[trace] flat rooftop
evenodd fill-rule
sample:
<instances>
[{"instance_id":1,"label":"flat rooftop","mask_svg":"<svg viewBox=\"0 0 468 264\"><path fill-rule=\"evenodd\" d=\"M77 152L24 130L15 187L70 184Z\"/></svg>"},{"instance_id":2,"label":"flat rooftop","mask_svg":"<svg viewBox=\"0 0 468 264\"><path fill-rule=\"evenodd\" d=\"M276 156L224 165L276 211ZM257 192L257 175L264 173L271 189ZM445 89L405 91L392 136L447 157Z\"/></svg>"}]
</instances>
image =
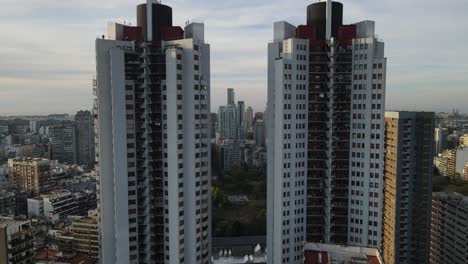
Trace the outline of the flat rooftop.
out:
<instances>
[{"instance_id":1,"label":"flat rooftop","mask_svg":"<svg viewBox=\"0 0 468 264\"><path fill-rule=\"evenodd\" d=\"M311 243L307 243L304 248L304 255L305 259L304 264L318 264L339 263L372 264L383 264L384 262L377 248L373 248L346 246L330 244Z\"/></svg>"}]
</instances>

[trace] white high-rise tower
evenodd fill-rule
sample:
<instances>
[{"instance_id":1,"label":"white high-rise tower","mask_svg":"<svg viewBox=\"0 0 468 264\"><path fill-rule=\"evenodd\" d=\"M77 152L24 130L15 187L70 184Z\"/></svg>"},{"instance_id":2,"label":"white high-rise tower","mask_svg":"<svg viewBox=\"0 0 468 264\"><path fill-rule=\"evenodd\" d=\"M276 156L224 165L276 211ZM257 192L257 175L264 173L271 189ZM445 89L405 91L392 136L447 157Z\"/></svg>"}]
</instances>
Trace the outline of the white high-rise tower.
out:
<instances>
[{"instance_id":1,"label":"white high-rise tower","mask_svg":"<svg viewBox=\"0 0 468 264\"><path fill-rule=\"evenodd\" d=\"M126 263L209 263L211 254L210 139L209 135L210 83L210 46L204 42L204 25L199 23L188 24L184 29L172 25L172 11L170 7L150 1L137 7L137 26L110 23L108 39L96 39L96 56L97 78L95 84L95 100L97 151L97 167L99 175L98 196L98 207L100 216L101 264Z\"/></svg>"},{"instance_id":2,"label":"white high-rise tower","mask_svg":"<svg viewBox=\"0 0 468 264\"><path fill-rule=\"evenodd\" d=\"M269 44L268 67L268 139L271 144L268 148L268 193L267 202L268 218L267 243L269 263L302 263L302 242L318 242L380 247L382 232L382 201L384 149L384 117L386 60L384 56L384 45L374 34L374 21L365 21L349 25L343 25L343 5L337 2L328 1L311 4L307 9L307 25L294 26L285 22L277 22L274 26L274 41Z\"/></svg>"}]
</instances>

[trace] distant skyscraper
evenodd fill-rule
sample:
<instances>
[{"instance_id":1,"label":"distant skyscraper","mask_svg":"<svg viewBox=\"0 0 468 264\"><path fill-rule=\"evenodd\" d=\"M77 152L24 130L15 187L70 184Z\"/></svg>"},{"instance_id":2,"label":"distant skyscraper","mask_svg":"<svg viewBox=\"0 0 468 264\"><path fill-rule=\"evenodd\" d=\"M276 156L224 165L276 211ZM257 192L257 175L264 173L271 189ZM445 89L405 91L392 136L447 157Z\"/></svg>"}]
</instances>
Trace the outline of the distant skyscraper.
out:
<instances>
[{"instance_id":1,"label":"distant skyscraper","mask_svg":"<svg viewBox=\"0 0 468 264\"><path fill-rule=\"evenodd\" d=\"M383 233L382 252L386 263L429 263L430 226L433 164L434 113L422 112L385 112L386 131L385 142L385 165L383 207ZM379 196L379 193L373 193L373 196Z\"/></svg>"},{"instance_id":2,"label":"distant skyscraper","mask_svg":"<svg viewBox=\"0 0 468 264\"><path fill-rule=\"evenodd\" d=\"M154 263L161 264L190 263L202 264L210 262L211 248L211 214L210 129L209 125L210 95L210 46L204 42L204 25L200 23L190 23L183 29L172 25L172 9L168 6L150 1L137 7L137 26L109 23L109 39L96 39L96 57L97 79L95 84L98 146L96 155L99 178L98 207L100 214L100 259L103 264L119 264Z\"/></svg>"},{"instance_id":3,"label":"distant skyscraper","mask_svg":"<svg viewBox=\"0 0 468 264\"><path fill-rule=\"evenodd\" d=\"M238 138L241 139L245 139L245 116L245 105L244 101L238 101L238 105L237 108L238 112L237 114L238 122L237 120L238 128Z\"/></svg>"},{"instance_id":4,"label":"distant skyscraper","mask_svg":"<svg viewBox=\"0 0 468 264\"><path fill-rule=\"evenodd\" d=\"M219 132L221 136L226 133L225 127L227 115L226 117L226 106L219 106L217 115L218 119L218 127L217 131Z\"/></svg>"},{"instance_id":5,"label":"distant skyscraper","mask_svg":"<svg viewBox=\"0 0 468 264\"><path fill-rule=\"evenodd\" d=\"M238 137L238 126L239 128L238 121L239 121L238 114L238 110L236 105L234 102L234 89L229 87L227 91L228 93L228 105L224 106L220 106L218 112L218 117L219 121L218 122L220 135L222 138L226 138L237 139Z\"/></svg>"},{"instance_id":6,"label":"distant skyscraper","mask_svg":"<svg viewBox=\"0 0 468 264\"><path fill-rule=\"evenodd\" d=\"M252 129L253 119L253 115L254 113L252 107L248 106L245 112L245 119L244 117L246 127L246 131L248 131Z\"/></svg>"},{"instance_id":7,"label":"distant skyscraper","mask_svg":"<svg viewBox=\"0 0 468 264\"><path fill-rule=\"evenodd\" d=\"M221 162L221 169L225 172L230 170L236 167L240 167L241 163L241 155L240 150L241 152L240 146L238 141L234 139L225 139L221 144L220 154L221 156L220 160Z\"/></svg>"},{"instance_id":8,"label":"distant skyscraper","mask_svg":"<svg viewBox=\"0 0 468 264\"><path fill-rule=\"evenodd\" d=\"M457 193L433 193L432 202L431 234L430 253L430 264L450 263L457 264L468 264L468 197L462 195Z\"/></svg>"},{"instance_id":9,"label":"distant skyscraper","mask_svg":"<svg viewBox=\"0 0 468 264\"><path fill-rule=\"evenodd\" d=\"M39 127L37 121L33 120L31 120L30 122L29 120L30 132L33 133L38 133L39 129Z\"/></svg>"},{"instance_id":10,"label":"distant skyscraper","mask_svg":"<svg viewBox=\"0 0 468 264\"><path fill-rule=\"evenodd\" d=\"M210 113L210 120L211 120L210 124L211 128L210 135L211 133L211 138L216 138L216 133L218 129L218 114L214 113Z\"/></svg>"},{"instance_id":11,"label":"distant skyscraper","mask_svg":"<svg viewBox=\"0 0 468 264\"><path fill-rule=\"evenodd\" d=\"M227 91L227 105L234 105L235 103L235 97L234 88L228 88Z\"/></svg>"},{"instance_id":12,"label":"distant skyscraper","mask_svg":"<svg viewBox=\"0 0 468 264\"><path fill-rule=\"evenodd\" d=\"M268 157L267 238L268 258L271 263L301 263L303 241L345 244L380 248L382 228L382 197L369 196L375 193L382 193L383 181L385 79L386 75L386 60L384 56L384 43L378 40L374 31L375 24L371 20L343 26L343 4L329 1L311 4L308 8L307 24L296 27L285 22L277 22L274 26L274 41L268 45L268 136Z\"/></svg>"},{"instance_id":13,"label":"distant skyscraper","mask_svg":"<svg viewBox=\"0 0 468 264\"><path fill-rule=\"evenodd\" d=\"M260 146L264 146L265 144L265 125L263 120L262 119L258 119L254 124L253 129L254 138L256 145Z\"/></svg>"},{"instance_id":14,"label":"distant skyscraper","mask_svg":"<svg viewBox=\"0 0 468 264\"><path fill-rule=\"evenodd\" d=\"M75 129L73 125L61 125L57 126L54 126L50 128L51 147L52 159L57 160L62 163L72 164L76 164L76 140Z\"/></svg>"},{"instance_id":15,"label":"distant skyscraper","mask_svg":"<svg viewBox=\"0 0 468 264\"><path fill-rule=\"evenodd\" d=\"M435 149L434 156L436 156L441 153L447 148L447 144L448 130L447 128L437 127L439 128L435 128L435 133L434 137L435 143Z\"/></svg>"},{"instance_id":16,"label":"distant skyscraper","mask_svg":"<svg viewBox=\"0 0 468 264\"><path fill-rule=\"evenodd\" d=\"M82 165L86 165L89 169L93 168L95 158L94 125L94 119L90 111L79 111L75 116L76 143L76 154L77 164Z\"/></svg>"}]
</instances>

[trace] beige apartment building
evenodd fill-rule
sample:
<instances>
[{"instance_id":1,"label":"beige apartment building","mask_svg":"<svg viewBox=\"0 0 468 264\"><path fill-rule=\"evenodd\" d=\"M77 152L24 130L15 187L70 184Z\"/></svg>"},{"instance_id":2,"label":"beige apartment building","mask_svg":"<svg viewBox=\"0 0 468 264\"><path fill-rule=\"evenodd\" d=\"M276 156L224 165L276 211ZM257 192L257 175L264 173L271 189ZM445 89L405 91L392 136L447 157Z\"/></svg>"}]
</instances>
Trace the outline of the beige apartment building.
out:
<instances>
[{"instance_id":1,"label":"beige apartment building","mask_svg":"<svg viewBox=\"0 0 468 264\"><path fill-rule=\"evenodd\" d=\"M49 180L50 176L50 165L49 160L44 159L28 158L18 158L16 159L9 159L8 163L10 187L20 190L32 191L37 195L40 191L44 184Z\"/></svg>"}]
</instances>

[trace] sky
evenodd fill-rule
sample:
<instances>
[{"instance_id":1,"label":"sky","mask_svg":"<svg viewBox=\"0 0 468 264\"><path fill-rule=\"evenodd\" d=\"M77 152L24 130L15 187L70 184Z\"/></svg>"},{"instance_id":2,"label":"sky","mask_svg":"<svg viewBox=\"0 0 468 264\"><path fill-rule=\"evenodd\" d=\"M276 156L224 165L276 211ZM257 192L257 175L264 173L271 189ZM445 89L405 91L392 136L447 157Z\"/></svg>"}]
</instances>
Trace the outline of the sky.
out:
<instances>
[{"instance_id":1,"label":"sky","mask_svg":"<svg viewBox=\"0 0 468 264\"><path fill-rule=\"evenodd\" d=\"M126 21L135 24L136 5L143 0L0 0L0 81L0 115L67 113L72 114L81 109L92 109L92 80L95 74L95 62L94 45L95 39L106 33L107 21ZM449 111L456 107L462 112L468 112L468 29L468 0L342 0L344 7L344 23L349 24L365 20L375 20L378 37L385 42L387 62L387 109L400 110ZM183 26L186 21L204 22L206 39L211 46L211 73L212 111L226 103L226 88L235 88L237 100L243 100L256 111L264 111L267 97L267 44L273 39L273 22L285 20L295 25L306 24L306 6L317 0L164 0L163 4L170 5L173 9L174 24Z\"/></svg>"}]
</instances>

